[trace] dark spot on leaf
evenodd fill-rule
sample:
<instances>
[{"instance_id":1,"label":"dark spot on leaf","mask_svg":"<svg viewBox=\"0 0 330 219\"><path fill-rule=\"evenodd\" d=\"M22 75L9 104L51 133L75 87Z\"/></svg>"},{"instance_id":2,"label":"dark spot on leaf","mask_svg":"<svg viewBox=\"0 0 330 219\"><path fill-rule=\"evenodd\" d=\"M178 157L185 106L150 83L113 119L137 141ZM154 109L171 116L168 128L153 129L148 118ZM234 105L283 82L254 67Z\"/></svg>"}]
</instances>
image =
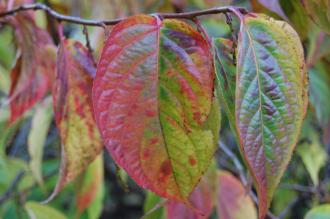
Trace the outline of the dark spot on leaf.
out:
<instances>
[{"instance_id":1,"label":"dark spot on leaf","mask_svg":"<svg viewBox=\"0 0 330 219\"><path fill-rule=\"evenodd\" d=\"M172 172L172 168L169 160L165 160L162 164L160 168L160 172L159 179L161 181L165 181L171 173Z\"/></svg>"},{"instance_id":2,"label":"dark spot on leaf","mask_svg":"<svg viewBox=\"0 0 330 219\"><path fill-rule=\"evenodd\" d=\"M191 155L189 157L189 162L191 166L195 166L197 162L195 158Z\"/></svg>"}]
</instances>

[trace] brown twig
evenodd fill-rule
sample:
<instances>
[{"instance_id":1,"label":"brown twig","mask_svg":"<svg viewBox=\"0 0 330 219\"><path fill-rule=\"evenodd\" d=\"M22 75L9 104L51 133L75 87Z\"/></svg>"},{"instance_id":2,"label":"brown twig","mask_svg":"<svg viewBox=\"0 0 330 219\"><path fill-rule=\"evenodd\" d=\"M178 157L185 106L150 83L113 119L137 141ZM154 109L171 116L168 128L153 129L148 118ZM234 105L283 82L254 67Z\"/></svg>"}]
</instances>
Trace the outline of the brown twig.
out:
<instances>
[{"instance_id":1,"label":"brown twig","mask_svg":"<svg viewBox=\"0 0 330 219\"><path fill-rule=\"evenodd\" d=\"M57 12L52 9L46 5L39 3L33 4L23 4L11 10L1 12L0 17L12 16L19 12L31 10L40 10L45 11L48 15L53 17L57 20L71 23L89 26L97 26L104 27L104 25L114 25L126 18L122 18L110 20L95 20L85 19L78 17L64 15ZM219 7L202 10L189 12L177 13L157 13L158 16L162 18L175 18L192 19L199 16L206 15L224 13L235 13L239 12L243 14L247 14L247 10L243 8L230 6L224 7Z\"/></svg>"},{"instance_id":2,"label":"brown twig","mask_svg":"<svg viewBox=\"0 0 330 219\"><path fill-rule=\"evenodd\" d=\"M91 46L90 41L88 30L86 26L87 25L83 25L83 33L85 36L86 42L86 46L88 50L89 55L93 62L94 67L98 66L97 65L96 61L95 61L93 53L94 51Z\"/></svg>"}]
</instances>

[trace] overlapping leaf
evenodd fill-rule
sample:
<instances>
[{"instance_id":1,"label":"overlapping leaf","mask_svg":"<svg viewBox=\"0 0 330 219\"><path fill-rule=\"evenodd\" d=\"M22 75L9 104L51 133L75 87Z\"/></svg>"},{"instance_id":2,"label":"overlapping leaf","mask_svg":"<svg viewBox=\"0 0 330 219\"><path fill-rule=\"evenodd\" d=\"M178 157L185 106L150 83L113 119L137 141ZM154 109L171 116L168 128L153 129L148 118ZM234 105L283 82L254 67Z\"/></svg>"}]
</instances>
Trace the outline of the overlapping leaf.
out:
<instances>
[{"instance_id":1,"label":"overlapping leaf","mask_svg":"<svg viewBox=\"0 0 330 219\"><path fill-rule=\"evenodd\" d=\"M236 92L236 122L242 149L245 159L254 178L259 198L259 208L260 218L264 217L273 195L275 189L289 161L299 135L307 104L307 76L304 61L303 50L296 32L285 22L277 21L265 16L257 14L248 14L243 18L239 35Z\"/></svg>"},{"instance_id":2,"label":"overlapping leaf","mask_svg":"<svg viewBox=\"0 0 330 219\"><path fill-rule=\"evenodd\" d=\"M257 212L253 202L251 198L240 181L233 176L230 172L224 171L219 171L218 176L217 199L217 213L219 219L257 219Z\"/></svg>"},{"instance_id":3,"label":"overlapping leaf","mask_svg":"<svg viewBox=\"0 0 330 219\"><path fill-rule=\"evenodd\" d=\"M16 15L14 18L10 18L9 23L15 28L15 38L17 42L18 51L16 63L11 73L11 84L9 98L11 113L10 123L14 122L27 110L33 106L36 102L42 98L50 88L50 84L55 73L54 71L55 67L55 58L54 54L55 48L49 35L46 31L36 26L33 15L28 12L24 12Z\"/></svg>"},{"instance_id":4,"label":"overlapping leaf","mask_svg":"<svg viewBox=\"0 0 330 219\"><path fill-rule=\"evenodd\" d=\"M213 129L217 129L218 125L211 128L206 124L207 119L212 119L215 124L219 121L218 110L213 116L209 116L211 109L214 72L212 64L212 57L206 42L199 33L187 24L176 20L161 20L155 17L143 15L139 15L127 19L114 27L106 43L102 53L93 87L93 99L95 118L107 148L116 162L142 187L147 188L164 197L171 198L185 202L208 166L215 149L215 138Z\"/></svg>"},{"instance_id":5,"label":"overlapping leaf","mask_svg":"<svg viewBox=\"0 0 330 219\"><path fill-rule=\"evenodd\" d=\"M174 201L170 201L166 206L166 218L171 219L198 219L207 218L211 215L213 207L212 192L210 188L209 184L206 178L203 177L200 182L195 188L193 192L191 194L189 198L189 200L195 209L196 209L200 212L196 212L188 207L182 203Z\"/></svg>"},{"instance_id":6,"label":"overlapping leaf","mask_svg":"<svg viewBox=\"0 0 330 219\"><path fill-rule=\"evenodd\" d=\"M169 201L166 205L166 219L196 219L209 218L215 205L216 196L217 176L216 165L213 161L208 170L194 190L189 196L189 200L192 205L194 209L189 208L182 203L174 201Z\"/></svg>"},{"instance_id":7,"label":"overlapping leaf","mask_svg":"<svg viewBox=\"0 0 330 219\"><path fill-rule=\"evenodd\" d=\"M62 161L61 165L60 178L53 194L50 198L57 194L58 192L65 184L73 179L83 171L96 157L101 152L103 145L100 136L93 118L92 99L92 87L93 77L95 73L95 68L86 48L83 47L79 42L68 40L62 40L58 53L57 62L57 72L53 95L54 108L55 118L62 144Z\"/></svg>"}]
</instances>

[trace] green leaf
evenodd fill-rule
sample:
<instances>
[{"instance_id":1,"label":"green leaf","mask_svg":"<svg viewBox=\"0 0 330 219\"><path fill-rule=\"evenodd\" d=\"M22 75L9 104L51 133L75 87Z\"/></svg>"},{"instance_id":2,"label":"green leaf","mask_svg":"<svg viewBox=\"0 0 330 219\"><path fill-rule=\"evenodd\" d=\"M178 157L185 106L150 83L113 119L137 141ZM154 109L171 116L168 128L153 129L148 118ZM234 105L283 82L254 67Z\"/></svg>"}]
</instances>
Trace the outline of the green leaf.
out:
<instances>
[{"instance_id":1,"label":"green leaf","mask_svg":"<svg viewBox=\"0 0 330 219\"><path fill-rule=\"evenodd\" d=\"M234 133L237 137L235 114L235 97L236 75L236 69L233 57L232 56L233 42L227 39L223 38L214 38L212 45L214 51L213 54L216 76L215 90L218 98L219 97L220 102L228 118L231 127Z\"/></svg>"},{"instance_id":2,"label":"green leaf","mask_svg":"<svg viewBox=\"0 0 330 219\"><path fill-rule=\"evenodd\" d=\"M32 119L32 123L30 131L28 138L28 150L30 157L30 163L29 161L30 168L37 182L41 185L43 184L42 171L41 164L42 166L43 149L48 132L52 120L53 114L52 105L52 101L50 97L43 101L37 109Z\"/></svg>"},{"instance_id":3,"label":"green leaf","mask_svg":"<svg viewBox=\"0 0 330 219\"><path fill-rule=\"evenodd\" d=\"M49 206L40 204L36 202L30 201L25 204L25 208L27 211L30 218L31 219L49 219L66 219L66 218L62 213L55 209Z\"/></svg>"},{"instance_id":4,"label":"green leaf","mask_svg":"<svg viewBox=\"0 0 330 219\"><path fill-rule=\"evenodd\" d=\"M327 153L323 147L322 146L318 138L319 138L316 132L310 130L311 143L304 143L298 146L297 148L297 152L300 156L306 168L310 175L314 185L318 187L319 180L318 175L321 168L326 164L327 160Z\"/></svg>"},{"instance_id":5,"label":"green leaf","mask_svg":"<svg viewBox=\"0 0 330 219\"><path fill-rule=\"evenodd\" d=\"M258 14L249 14L243 17L238 42L238 54L235 109L236 107L236 122L240 140L240 146L247 164L254 179L259 199L259 217L264 218L271 201L274 192L287 166L299 135L307 104L307 76L305 67L303 49L297 34L286 22L276 21L269 17Z\"/></svg>"},{"instance_id":6,"label":"green leaf","mask_svg":"<svg viewBox=\"0 0 330 219\"><path fill-rule=\"evenodd\" d=\"M207 168L215 151L220 122L220 110L214 101L213 90L214 72L211 53L208 44L201 34L185 22L171 19L161 20L155 16L139 15L128 18L114 27L103 49L93 86L93 102L95 119L107 148L113 158L140 186L151 190L161 196L185 202ZM211 126L209 121L214 121Z\"/></svg>"},{"instance_id":7,"label":"green leaf","mask_svg":"<svg viewBox=\"0 0 330 219\"><path fill-rule=\"evenodd\" d=\"M313 208L305 215L304 219L329 219L330 217L330 204L325 204Z\"/></svg>"}]
</instances>

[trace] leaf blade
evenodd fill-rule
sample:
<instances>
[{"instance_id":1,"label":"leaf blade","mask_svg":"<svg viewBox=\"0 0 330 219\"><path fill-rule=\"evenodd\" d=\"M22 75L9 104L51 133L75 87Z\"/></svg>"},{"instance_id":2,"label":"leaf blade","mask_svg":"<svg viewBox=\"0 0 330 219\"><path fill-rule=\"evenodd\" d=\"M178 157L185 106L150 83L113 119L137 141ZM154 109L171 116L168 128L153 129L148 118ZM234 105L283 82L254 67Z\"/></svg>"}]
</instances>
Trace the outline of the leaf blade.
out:
<instances>
[{"instance_id":1,"label":"leaf blade","mask_svg":"<svg viewBox=\"0 0 330 219\"><path fill-rule=\"evenodd\" d=\"M104 47L93 87L93 101L96 120L108 150L118 164L141 186L149 189L159 195L185 201L209 164L210 158L215 149L214 138L211 129L201 127L205 122L211 109L213 83L212 64L209 60L210 55L206 42L199 33L183 22L172 20L161 21L157 18L140 14L116 25ZM204 142L205 154L201 159L197 157L196 150L202 150L193 142ZM185 171L180 170L185 165Z\"/></svg>"},{"instance_id":2,"label":"leaf blade","mask_svg":"<svg viewBox=\"0 0 330 219\"><path fill-rule=\"evenodd\" d=\"M57 185L52 194L46 202L50 200L60 191L62 187L75 178L86 169L89 164L99 155L103 148L103 144L95 123L93 116L92 99L92 87L93 77L95 70L93 66L93 62L88 54L88 50L77 41L66 40L62 39L58 53L57 64L57 72L56 79L53 91L53 104L55 116L55 121L58 128L62 146L62 157L61 161L60 174Z\"/></svg>"},{"instance_id":3,"label":"leaf blade","mask_svg":"<svg viewBox=\"0 0 330 219\"><path fill-rule=\"evenodd\" d=\"M241 147L244 157L253 176L260 201L259 208L260 218L264 217L273 195L275 189L289 161L298 137L307 106L307 77L303 55L303 50L299 38L293 29L286 23L279 21L275 21L268 17L262 15L252 14L244 17L240 32L238 44L238 60L236 90L236 122L241 143Z\"/></svg>"}]
</instances>

